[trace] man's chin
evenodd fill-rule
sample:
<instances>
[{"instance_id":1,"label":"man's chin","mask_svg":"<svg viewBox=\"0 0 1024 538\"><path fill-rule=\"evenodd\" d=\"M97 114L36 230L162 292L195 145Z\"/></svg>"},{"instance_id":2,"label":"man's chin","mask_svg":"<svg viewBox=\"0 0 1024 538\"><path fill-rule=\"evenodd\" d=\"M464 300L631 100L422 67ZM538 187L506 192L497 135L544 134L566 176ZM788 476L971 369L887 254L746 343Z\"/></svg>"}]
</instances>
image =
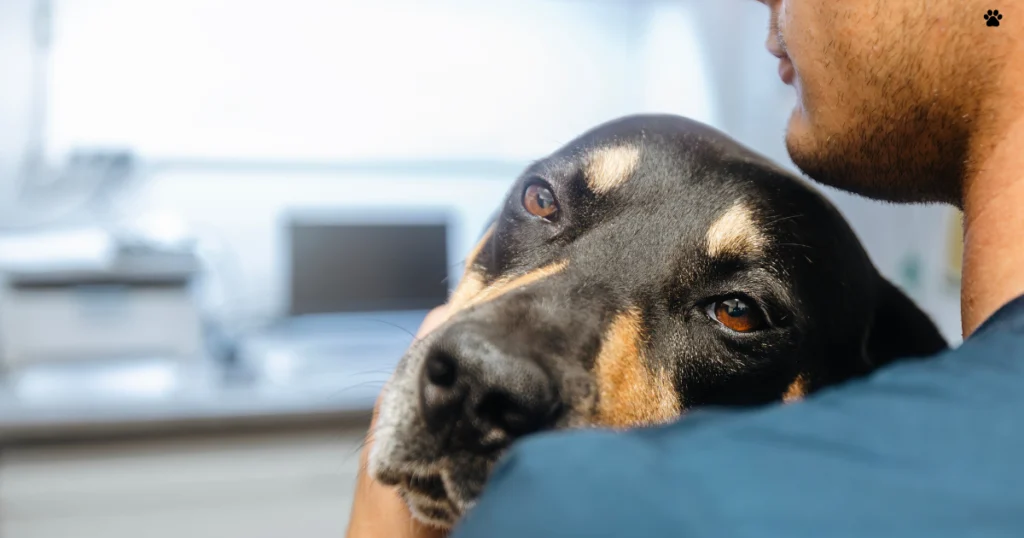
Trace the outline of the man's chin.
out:
<instances>
[{"instance_id":1,"label":"man's chin","mask_svg":"<svg viewBox=\"0 0 1024 538\"><path fill-rule=\"evenodd\" d=\"M871 197L872 186L869 184L873 176L852 172L856 164L853 159L850 151L841 149L843 145L838 134L824 133L812 126L799 106L794 109L789 121L785 138L786 148L791 160L800 171L813 181L821 185Z\"/></svg>"},{"instance_id":2,"label":"man's chin","mask_svg":"<svg viewBox=\"0 0 1024 538\"><path fill-rule=\"evenodd\" d=\"M819 137L811 129L801 111L797 108L793 112L789 120L785 136L785 143L788 154L795 166L802 172L817 182L830 186L829 179L833 175L826 171L828 167L826 163L828 153L826 147L819 143Z\"/></svg>"},{"instance_id":3,"label":"man's chin","mask_svg":"<svg viewBox=\"0 0 1024 538\"><path fill-rule=\"evenodd\" d=\"M798 159L806 157L810 153L812 144L814 139L813 134L802 109L798 104L792 111L788 120L785 135L785 143L788 153L795 164Z\"/></svg>"},{"instance_id":4,"label":"man's chin","mask_svg":"<svg viewBox=\"0 0 1024 538\"><path fill-rule=\"evenodd\" d=\"M828 128L810 120L805 110L797 105L790 116L785 137L786 148L792 161L800 171L816 183L874 200L892 203L958 203L960 196L959 182L962 174L958 165L962 167L962 152L958 146L947 144L945 151L926 146L917 151L908 151L904 144L913 136L889 129L870 130L867 126L848 125L840 129Z\"/></svg>"}]
</instances>

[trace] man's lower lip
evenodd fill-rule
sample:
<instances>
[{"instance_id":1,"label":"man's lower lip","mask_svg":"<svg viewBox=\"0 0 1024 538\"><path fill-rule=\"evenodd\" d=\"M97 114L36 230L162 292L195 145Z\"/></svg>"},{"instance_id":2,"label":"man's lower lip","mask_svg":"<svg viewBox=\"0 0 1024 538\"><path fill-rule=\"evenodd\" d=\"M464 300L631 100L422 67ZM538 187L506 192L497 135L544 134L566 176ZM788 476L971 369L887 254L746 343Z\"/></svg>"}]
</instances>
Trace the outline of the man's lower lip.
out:
<instances>
[{"instance_id":1,"label":"man's lower lip","mask_svg":"<svg viewBox=\"0 0 1024 538\"><path fill-rule=\"evenodd\" d=\"M788 85L794 81L795 77L795 69L791 61L787 57L780 60L778 69L779 75L783 82Z\"/></svg>"}]
</instances>

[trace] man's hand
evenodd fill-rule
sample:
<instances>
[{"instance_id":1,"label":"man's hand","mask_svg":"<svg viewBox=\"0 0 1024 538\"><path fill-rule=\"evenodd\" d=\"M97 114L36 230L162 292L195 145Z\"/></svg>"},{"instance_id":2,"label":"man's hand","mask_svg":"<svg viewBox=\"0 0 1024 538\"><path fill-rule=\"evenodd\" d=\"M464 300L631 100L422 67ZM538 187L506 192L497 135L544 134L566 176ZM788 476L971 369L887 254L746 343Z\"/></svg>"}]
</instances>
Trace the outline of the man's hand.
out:
<instances>
[{"instance_id":1,"label":"man's hand","mask_svg":"<svg viewBox=\"0 0 1024 538\"><path fill-rule=\"evenodd\" d=\"M374 481L366 472L370 448L373 441L372 432L377 419L379 399L373 413L373 417L367 439L360 456L360 466L348 530L346 538L442 538L445 533L426 526L413 518L408 508L394 489ZM447 317L447 307L443 306L433 310L427 315L416 336L420 339L441 324Z\"/></svg>"}]
</instances>

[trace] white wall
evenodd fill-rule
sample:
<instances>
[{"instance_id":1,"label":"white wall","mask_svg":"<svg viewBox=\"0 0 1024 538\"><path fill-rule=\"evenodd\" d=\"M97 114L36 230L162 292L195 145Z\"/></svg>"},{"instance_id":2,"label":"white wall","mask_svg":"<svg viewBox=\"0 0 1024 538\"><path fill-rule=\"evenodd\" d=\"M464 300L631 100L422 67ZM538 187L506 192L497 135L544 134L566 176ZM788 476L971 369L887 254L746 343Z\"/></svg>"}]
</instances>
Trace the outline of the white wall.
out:
<instances>
[{"instance_id":1,"label":"white wall","mask_svg":"<svg viewBox=\"0 0 1024 538\"><path fill-rule=\"evenodd\" d=\"M0 210L9 206L12 201L15 188L16 177L27 148L31 129L32 97L32 57L33 45L32 24L33 0L1 0L0 5Z\"/></svg>"},{"instance_id":2,"label":"white wall","mask_svg":"<svg viewBox=\"0 0 1024 538\"><path fill-rule=\"evenodd\" d=\"M288 2L214 1L94 0L62 3L57 19L52 138L55 153L80 144L130 145L148 158L184 157L322 160L406 158L496 158L531 159L589 127L595 118L626 113L628 85L608 82L631 74L623 21L631 13L625 3L580 4L531 0L513 2L297 0Z\"/></svg>"}]
</instances>

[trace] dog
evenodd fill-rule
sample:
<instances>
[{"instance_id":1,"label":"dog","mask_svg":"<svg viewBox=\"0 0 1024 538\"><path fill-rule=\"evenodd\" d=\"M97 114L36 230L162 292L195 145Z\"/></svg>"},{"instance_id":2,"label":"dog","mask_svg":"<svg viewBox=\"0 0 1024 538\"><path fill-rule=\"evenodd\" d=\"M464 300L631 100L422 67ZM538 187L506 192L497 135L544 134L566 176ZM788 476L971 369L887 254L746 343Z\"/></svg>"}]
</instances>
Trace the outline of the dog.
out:
<instances>
[{"instance_id":1,"label":"dog","mask_svg":"<svg viewBox=\"0 0 1024 538\"><path fill-rule=\"evenodd\" d=\"M797 400L828 386L863 376L890 362L933 355L948 345L929 317L877 271L851 228L831 203L796 176L711 127L685 118L667 115L635 115L601 124L525 170L509 191L493 223L467 259L465 273L450 298L447 320L409 348L383 392L369 459L371 477L396 487L416 518L438 528L451 528L479 496L493 466L513 441L535 432L572 428L636 428L666 423L699 406L753 406Z\"/></svg>"}]
</instances>

